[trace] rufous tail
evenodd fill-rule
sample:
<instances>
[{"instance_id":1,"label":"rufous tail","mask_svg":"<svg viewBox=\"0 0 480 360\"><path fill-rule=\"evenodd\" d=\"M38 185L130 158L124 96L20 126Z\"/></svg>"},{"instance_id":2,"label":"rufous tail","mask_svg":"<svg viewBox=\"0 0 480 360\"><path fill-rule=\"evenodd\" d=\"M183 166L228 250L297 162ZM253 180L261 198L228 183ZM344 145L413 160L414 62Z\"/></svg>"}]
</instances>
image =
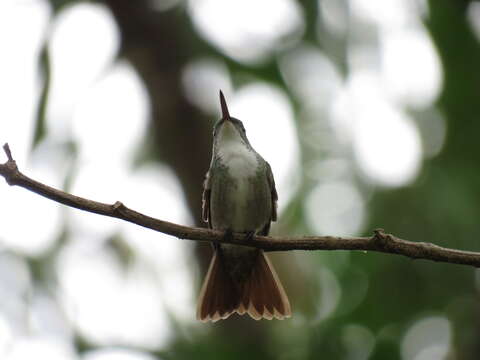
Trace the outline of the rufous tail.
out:
<instances>
[{"instance_id":1,"label":"rufous tail","mask_svg":"<svg viewBox=\"0 0 480 360\"><path fill-rule=\"evenodd\" d=\"M248 313L254 320L267 319L283 319L291 316L291 307L283 287L272 265L264 252L260 249L253 266L251 275L240 286L234 282L225 267L221 250L215 250L213 257L199 296L197 311L197 319L204 322L210 321L215 322L221 319L225 319L235 312L241 315Z\"/></svg>"}]
</instances>

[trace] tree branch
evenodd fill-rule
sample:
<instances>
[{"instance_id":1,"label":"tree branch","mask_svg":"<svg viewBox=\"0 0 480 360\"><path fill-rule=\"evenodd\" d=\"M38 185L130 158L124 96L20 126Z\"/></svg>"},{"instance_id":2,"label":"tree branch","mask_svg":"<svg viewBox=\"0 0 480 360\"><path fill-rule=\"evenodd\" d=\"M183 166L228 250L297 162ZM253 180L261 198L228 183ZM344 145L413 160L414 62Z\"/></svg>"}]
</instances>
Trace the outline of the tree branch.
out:
<instances>
[{"instance_id":1,"label":"tree branch","mask_svg":"<svg viewBox=\"0 0 480 360\"><path fill-rule=\"evenodd\" d=\"M421 259L480 267L480 253L444 248L430 243L406 241L390 234L386 234L383 229L375 229L372 237L338 237L330 236L274 237L256 236L252 239L248 239L244 234L233 234L232 238L225 238L223 232L204 228L188 227L157 219L140 213L128 208L122 203L118 201L113 204L107 204L82 198L51 187L29 178L20 172L12 155L9 147L6 143L3 147L8 159L6 163L0 165L0 173L11 186L19 186L62 204L82 210L119 219L182 239L223 243L230 243L260 248L266 251L315 250L354 250L371 251L402 255L414 259Z\"/></svg>"}]
</instances>

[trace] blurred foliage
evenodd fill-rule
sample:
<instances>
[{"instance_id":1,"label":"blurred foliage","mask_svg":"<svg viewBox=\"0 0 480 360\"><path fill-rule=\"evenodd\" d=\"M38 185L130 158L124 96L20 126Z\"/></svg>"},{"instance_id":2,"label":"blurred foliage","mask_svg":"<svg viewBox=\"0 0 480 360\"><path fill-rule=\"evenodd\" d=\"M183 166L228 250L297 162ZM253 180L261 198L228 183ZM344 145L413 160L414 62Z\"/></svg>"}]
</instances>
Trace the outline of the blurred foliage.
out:
<instances>
[{"instance_id":1,"label":"blurred foliage","mask_svg":"<svg viewBox=\"0 0 480 360\"><path fill-rule=\"evenodd\" d=\"M283 323L259 323L244 319L198 329L180 329L169 346L154 355L164 359L318 359L401 359L400 345L407 329L418 320L427 316L445 316L451 323L453 339L450 359L478 359L480 355L479 304L473 269L466 267L411 260L391 255L353 252L349 254L330 252L322 253L297 254L296 258L308 258L312 266L303 272L306 279L299 285L290 273L290 296L295 307L294 319ZM472 1L444 0L430 0L425 24L440 56L443 67L444 87L436 105L446 117L448 131L446 144L438 156L425 162L417 181L405 188L377 189L368 203L369 221L365 232L380 226L404 239L433 242L443 246L480 251L478 219L480 215L479 133L480 47L466 19L466 8ZM162 122L167 117L194 119L204 117L198 110L187 104L179 84L182 67L195 57L212 56L223 60L237 85L249 79L262 79L290 91L281 76L275 56L260 65L246 65L230 58L197 35L182 4L165 12L154 12L147 1L133 2L134 13L128 1L104 1L112 11L122 33L122 50L119 56L129 59L145 81L154 105L151 128L153 133L163 132L175 140L173 127ZM150 150L174 168L186 191L193 215L199 212L199 184L209 162L210 125L205 122L205 128L193 130L189 138L202 137L193 146L200 150L201 160L196 171L190 171L192 161L190 155L172 158L180 149L156 138L148 142L160 148ZM303 40L321 48L347 77L349 72L346 55L348 45L346 40L332 35L320 20L317 0L300 2L304 10L306 25ZM311 185L304 179L304 185L283 214L284 220L279 226L282 233L303 233L309 231L305 223L302 204ZM44 89L40 103L35 144L44 136L44 111L48 100L49 68L48 53L44 50L39 60L44 77ZM318 279L327 281L331 273L338 279L341 290L339 306L326 319L318 315L330 290ZM33 259L30 264L38 282L44 281L43 273L52 259L48 256L39 261ZM122 258L127 259L131 256L120 239L112 239L111 246L120 250ZM85 351L95 346L78 334L76 343L78 351ZM55 10L75 1L51 1ZM149 47L156 48L158 58L148 59ZM169 53L177 53L171 59L160 52L173 45ZM154 81L165 81L168 92L162 91ZM147 36L160 25L164 26L163 33ZM185 122L179 125L182 131L194 122ZM291 100L298 115L300 108L292 96ZM350 343L348 339L366 339L361 343ZM322 28L322 38L318 39L318 28ZM367 346L364 358L359 350ZM316 155L303 153L303 159Z\"/></svg>"},{"instance_id":2,"label":"blurred foliage","mask_svg":"<svg viewBox=\"0 0 480 360\"><path fill-rule=\"evenodd\" d=\"M50 68L50 63L48 49L46 46L42 49L39 61L41 70L41 74L43 75L43 86L40 99L39 101L37 114L36 119L36 127L34 133L33 146L39 145L40 140L44 138L46 134L45 123L45 119L46 109L48 102L48 97L50 86L51 79Z\"/></svg>"}]
</instances>

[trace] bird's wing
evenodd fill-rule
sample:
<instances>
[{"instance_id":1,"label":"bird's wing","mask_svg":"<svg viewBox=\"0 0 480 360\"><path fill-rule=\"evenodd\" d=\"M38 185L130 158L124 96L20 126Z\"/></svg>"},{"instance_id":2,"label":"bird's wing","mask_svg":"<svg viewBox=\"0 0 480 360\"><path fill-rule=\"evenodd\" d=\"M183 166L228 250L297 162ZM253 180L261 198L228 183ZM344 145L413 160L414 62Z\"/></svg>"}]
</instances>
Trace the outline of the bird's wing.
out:
<instances>
[{"instance_id":1,"label":"bird's wing","mask_svg":"<svg viewBox=\"0 0 480 360\"><path fill-rule=\"evenodd\" d=\"M275 183L272 171L270 166L268 162L266 163L267 167L267 176L268 184L270 189L271 197L271 206L272 210L271 215L271 221L276 221L277 219L277 207L278 195L276 190Z\"/></svg>"},{"instance_id":2,"label":"bird's wing","mask_svg":"<svg viewBox=\"0 0 480 360\"><path fill-rule=\"evenodd\" d=\"M202 206L202 217L204 221L208 223L209 228L212 228L211 219L210 205L211 189L211 179L210 172L209 170L206 174L205 179L203 183Z\"/></svg>"}]
</instances>

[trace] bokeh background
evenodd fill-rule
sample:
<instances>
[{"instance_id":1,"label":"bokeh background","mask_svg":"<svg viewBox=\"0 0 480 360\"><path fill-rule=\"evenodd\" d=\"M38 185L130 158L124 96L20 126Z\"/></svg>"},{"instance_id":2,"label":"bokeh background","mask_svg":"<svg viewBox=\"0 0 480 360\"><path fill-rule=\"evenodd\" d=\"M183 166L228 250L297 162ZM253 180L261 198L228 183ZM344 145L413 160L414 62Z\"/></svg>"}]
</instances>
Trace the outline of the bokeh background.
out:
<instances>
[{"instance_id":1,"label":"bokeh background","mask_svg":"<svg viewBox=\"0 0 480 360\"><path fill-rule=\"evenodd\" d=\"M9 142L21 170L35 179L87 198L112 203L118 200L148 215L183 224L200 225L201 184L210 160L212 124L219 118L218 89L225 91L231 114L244 121L251 143L272 165L278 188L280 217L273 229L274 234L368 235L377 226L408 240L432 242L441 246L480 251L480 143L480 2L465 0L242 0L116 0L94 1L52 0L0 0L0 143ZM260 322L236 317L214 325L195 322L195 300L211 254L209 245L179 240L119 221L70 209L4 183L0 185L0 359L8 360L293 359L480 359L480 274L470 267L411 260L393 255L359 252L292 252L271 255L291 299L294 315L289 321Z\"/></svg>"}]
</instances>

